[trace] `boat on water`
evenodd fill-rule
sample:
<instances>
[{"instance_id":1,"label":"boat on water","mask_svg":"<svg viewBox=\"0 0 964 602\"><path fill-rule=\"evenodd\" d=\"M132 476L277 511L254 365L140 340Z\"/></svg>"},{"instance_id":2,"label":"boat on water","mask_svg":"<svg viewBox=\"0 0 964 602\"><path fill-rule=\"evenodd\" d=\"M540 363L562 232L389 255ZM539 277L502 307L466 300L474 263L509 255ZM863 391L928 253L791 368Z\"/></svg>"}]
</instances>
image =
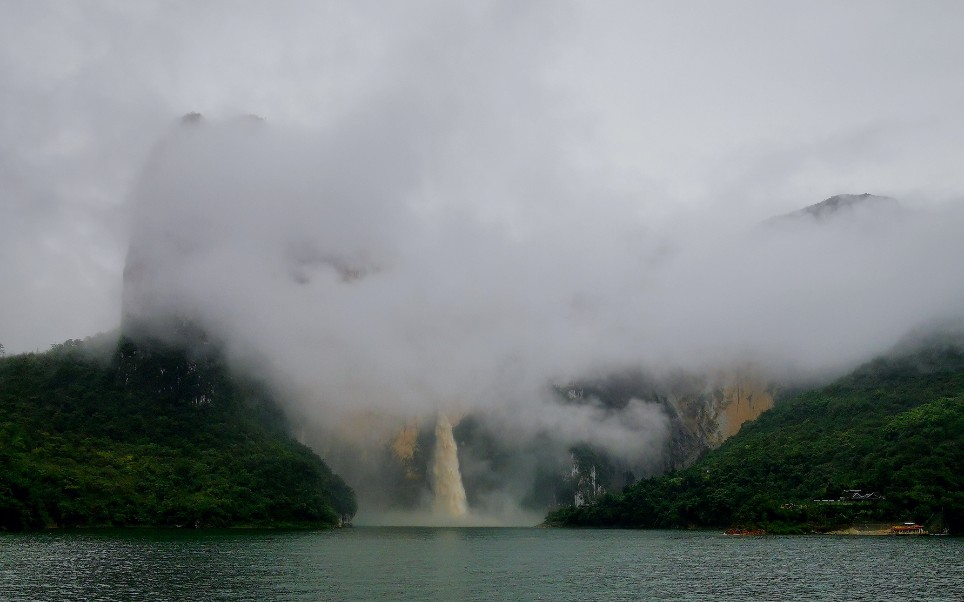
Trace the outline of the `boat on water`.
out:
<instances>
[{"instance_id":1,"label":"boat on water","mask_svg":"<svg viewBox=\"0 0 964 602\"><path fill-rule=\"evenodd\" d=\"M929 534L922 525L911 522L906 522L899 525L895 525L890 528L890 534L895 535L927 535Z\"/></svg>"}]
</instances>

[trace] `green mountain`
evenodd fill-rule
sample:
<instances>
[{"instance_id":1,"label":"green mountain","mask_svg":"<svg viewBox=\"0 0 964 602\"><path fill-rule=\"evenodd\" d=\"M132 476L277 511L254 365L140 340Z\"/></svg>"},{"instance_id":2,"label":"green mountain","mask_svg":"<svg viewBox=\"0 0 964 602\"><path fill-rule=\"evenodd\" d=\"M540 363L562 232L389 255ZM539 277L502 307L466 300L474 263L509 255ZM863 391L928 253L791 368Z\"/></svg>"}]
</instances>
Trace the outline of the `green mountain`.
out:
<instances>
[{"instance_id":1,"label":"green mountain","mask_svg":"<svg viewBox=\"0 0 964 602\"><path fill-rule=\"evenodd\" d=\"M314 453L288 436L285 421L273 399L261 385L230 374L216 352L196 353L160 344L137 343L123 337L118 344L103 337L55 345L49 352L0 358L0 529L105 526L333 526L355 514L356 503L353 491Z\"/></svg>"},{"instance_id":2,"label":"green mountain","mask_svg":"<svg viewBox=\"0 0 964 602\"><path fill-rule=\"evenodd\" d=\"M761 527L776 532L806 532L827 530L860 522L891 521L938 522L959 534L964 528L964 347L958 342L932 341L869 363L829 386L785 399L689 468L642 481L585 506L561 508L549 514L546 524L572 526L655 528L725 527Z\"/></svg>"}]
</instances>

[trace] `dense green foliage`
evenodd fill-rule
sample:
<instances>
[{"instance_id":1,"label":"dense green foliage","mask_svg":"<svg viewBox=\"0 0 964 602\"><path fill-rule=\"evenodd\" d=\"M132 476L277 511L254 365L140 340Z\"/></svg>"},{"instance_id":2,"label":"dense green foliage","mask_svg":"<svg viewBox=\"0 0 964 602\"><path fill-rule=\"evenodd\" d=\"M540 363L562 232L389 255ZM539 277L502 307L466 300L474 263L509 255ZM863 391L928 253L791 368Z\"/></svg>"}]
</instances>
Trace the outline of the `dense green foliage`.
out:
<instances>
[{"instance_id":1,"label":"dense green foliage","mask_svg":"<svg viewBox=\"0 0 964 602\"><path fill-rule=\"evenodd\" d=\"M863 522L907 520L927 522L937 517L954 532L964 529L964 353L959 346L932 343L924 350L872 362L830 386L786 399L688 469L639 482L587 506L562 508L548 515L547 523L574 526L610 526L656 528L759 526L778 532L808 532ZM883 500L856 502L815 502L839 498L843 491L855 489L882 494Z\"/></svg>"},{"instance_id":2,"label":"dense green foliage","mask_svg":"<svg viewBox=\"0 0 964 602\"><path fill-rule=\"evenodd\" d=\"M95 342L69 341L45 353L0 357L0 528L17 529L57 526L327 526L356 511L354 492L310 450L287 436L284 419L269 395L260 387L229 375L215 353L195 355L159 344L139 345L123 338L114 350L97 354Z\"/></svg>"}]
</instances>

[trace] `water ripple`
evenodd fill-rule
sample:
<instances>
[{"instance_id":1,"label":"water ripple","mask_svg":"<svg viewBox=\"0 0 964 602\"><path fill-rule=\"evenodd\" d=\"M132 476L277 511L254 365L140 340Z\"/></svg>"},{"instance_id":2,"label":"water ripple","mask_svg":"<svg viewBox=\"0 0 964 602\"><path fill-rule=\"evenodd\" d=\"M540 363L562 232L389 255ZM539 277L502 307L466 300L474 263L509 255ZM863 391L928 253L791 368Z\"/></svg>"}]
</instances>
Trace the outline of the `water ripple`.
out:
<instances>
[{"instance_id":1,"label":"water ripple","mask_svg":"<svg viewBox=\"0 0 964 602\"><path fill-rule=\"evenodd\" d=\"M953 538L829 537L726 537L713 533L515 529L419 528L360 528L323 532L160 531L152 530L0 534L0 599L13 602L59 600L119 601L392 600L747 600L898 600L959 601L964 599L964 541Z\"/></svg>"}]
</instances>

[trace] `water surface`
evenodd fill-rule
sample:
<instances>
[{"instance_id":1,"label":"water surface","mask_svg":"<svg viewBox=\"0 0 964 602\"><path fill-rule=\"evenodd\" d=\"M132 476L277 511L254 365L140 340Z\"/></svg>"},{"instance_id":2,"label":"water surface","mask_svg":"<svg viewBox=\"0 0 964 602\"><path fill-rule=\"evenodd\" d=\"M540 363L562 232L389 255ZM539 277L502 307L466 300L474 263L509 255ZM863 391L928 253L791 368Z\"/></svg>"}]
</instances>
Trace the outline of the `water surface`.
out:
<instances>
[{"instance_id":1,"label":"water surface","mask_svg":"<svg viewBox=\"0 0 964 602\"><path fill-rule=\"evenodd\" d=\"M914 538L823 536L785 537L728 537L709 532L476 528L369 528L314 532L126 530L0 534L0 600L306 600L529 600L624 599L675 600L964 600L964 540L945 537Z\"/></svg>"}]
</instances>

